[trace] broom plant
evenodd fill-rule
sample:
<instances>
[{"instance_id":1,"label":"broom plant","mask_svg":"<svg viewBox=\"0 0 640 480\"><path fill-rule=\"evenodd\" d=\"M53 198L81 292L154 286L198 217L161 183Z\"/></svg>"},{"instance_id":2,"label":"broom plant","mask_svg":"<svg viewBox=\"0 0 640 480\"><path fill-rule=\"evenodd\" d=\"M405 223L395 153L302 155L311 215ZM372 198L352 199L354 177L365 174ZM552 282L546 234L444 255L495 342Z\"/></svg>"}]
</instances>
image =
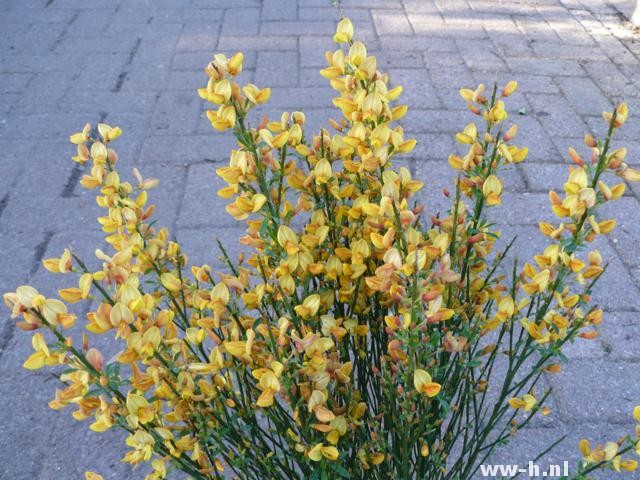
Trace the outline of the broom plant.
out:
<instances>
[{"instance_id":1,"label":"broom plant","mask_svg":"<svg viewBox=\"0 0 640 480\"><path fill-rule=\"evenodd\" d=\"M397 103L403 87L392 87L363 43L355 40L351 21L342 19L333 38L341 48L326 54L327 66L320 72L338 93L333 102L341 116L318 132L306 132L304 112L283 113L280 119L253 119L251 110L269 100L271 89L238 82L244 55L217 55L205 70L209 82L197 93L215 107L206 114L215 130L230 130L238 141L227 165L216 170L226 184L217 194L229 201L226 211L248 228L239 242L249 251L235 259L219 244L226 267L216 272L208 265L189 265L186 254L165 228L156 227L147 191L158 184L135 170L133 182L121 177L113 144L122 130L102 123L71 136L78 164L88 166L80 184L93 191L105 214L98 219L111 251L95 251L102 267L91 270L72 249L43 261L45 269L75 279L50 299L28 285L4 296L21 329L33 332L33 353L25 362L26 369L53 367L61 380L50 408L74 407L73 418L88 421L96 433L115 428L127 431L125 463L148 464L146 479L163 479L174 469L196 479L470 479L501 445L506 444L536 416L547 415L550 389L542 384L545 376L560 373L565 344L593 339L605 315L591 300L591 292L607 263L591 243L614 229L616 220L599 218L598 208L623 196L626 181L640 181L640 173L625 164L626 149L612 149L611 140L629 116L624 103L605 113L605 137L585 136L586 158L570 148L571 165L563 191L548 193L554 220L539 223L548 246L526 263L506 261L515 238L498 250L503 169L526 159L527 148L514 145L518 127L510 123L505 103L518 87L515 81L485 90L484 85L459 91L474 120L455 136L464 153L447 158L458 178L445 195L451 200L448 212L432 212L415 200L424 183L393 162L412 151L417 141L407 138L400 124L408 106ZM569 478L584 479L594 470L631 471L637 467L639 426L633 434L592 447L586 439L579 445L583 458ZM92 342L93 335L111 335L121 351L109 361ZM90 305L81 338L70 330L77 318L67 306L80 302ZM102 478L95 472L86 472L87 479ZM640 406L632 414L640 425Z\"/></svg>"}]
</instances>

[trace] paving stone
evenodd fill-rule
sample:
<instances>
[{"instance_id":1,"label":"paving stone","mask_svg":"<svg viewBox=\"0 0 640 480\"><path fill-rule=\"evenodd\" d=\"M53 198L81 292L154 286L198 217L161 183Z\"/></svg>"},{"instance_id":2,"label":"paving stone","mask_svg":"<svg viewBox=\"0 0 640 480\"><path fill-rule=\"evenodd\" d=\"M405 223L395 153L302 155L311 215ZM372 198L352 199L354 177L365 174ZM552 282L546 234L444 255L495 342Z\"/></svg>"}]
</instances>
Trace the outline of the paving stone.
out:
<instances>
[{"instance_id":1,"label":"paving stone","mask_svg":"<svg viewBox=\"0 0 640 480\"><path fill-rule=\"evenodd\" d=\"M414 108L409 110L407 114L400 122L407 130L419 133L444 133L454 137L456 132L460 132L468 124L475 121L477 117L466 110L450 110L430 109L430 110ZM413 105L409 99L406 103Z\"/></svg>"},{"instance_id":2,"label":"paving stone","mask_svg":"<svg viewBox=\"0 0 640 480\"><path fill-rule=\"evenodd\" d=\"M533 113L543 126L547 132L552 138L557 136L564 137L582 135L586 130L586 124L572 109L563 96L547 94L544 95L534 94L525 95L533 107Z\"/></svg>"},{"instance_id":3,"label":"paving stone","mask_svg":"<svg viewBox=\"0 0 640 480\"><path fill-rule=\"evenodd\" d=\"M464 107L465 103L459 94L460 88L473 86L475 88L472 72L464 65L457 65L453 66L439 65L432 60L433 56L426 56L425 63L428 69L438 97L445 107L449 109L459 109ZM456 79L451 81L451 74Z\"/></svg>"},{"instance_id":4,"label":"paving stone","mask_svg":"<svg viewBox=\"0 0 640 480\"><path fill-rule=\"evenodd\" d=\"M327 80L319 74L319 68L301 68L299 73L300 83L300 87L326 87L328 84Z\"/></svg>"},{"instance_id":5,"label":"paving stone","mask_svg":"<svg viewBox=\"0 0 640 480\"><path fill-rule=\"evenodd\" d=\"M66 29L66 25L53 23L46 25L33 25L30 29L13 33L2 46L2 50L13 53L24 54L36 54L49 51L57 46Z\"/></svg>"},{"instance_id":6,"label":"paving stone","mask_svg":"<svg viewBox=\"0 0 640 480\"><path fill-rule=\"evenodd\" d=\"M232 148L237 148L237 143L231 133L222 133L214 131L206 118L200 120L209 130L206 134L196 135L173 135L151 136L145 139L142 148L140 159L141 163L171 163L180 164L201 163L207 161L227 161Z\"/></svg>"},{"instance_id":7,"label":"paving stone","mask_svg":"<svg viewBox=\"0 0 640 480\"><path fill-rule=\"evenodd\" d=\"M130 75L130 70L127 66L129 55L125 54L109 55L110 56L95 55L85 56L83 60L77 59L77 66L71 70L78 70L78 74L73 83L73 90L95 91L114 90L117 85L121 83L121 78L127 79L125 75Z\"/></svg>"},{"instance_id":8,"label":"paving stone","mask_svg":"<svg viewBox=\"0 0 640 480\"><path fill-rule=\"evenodd\" d=\"M322 68L326 67L327 63L324 54L327 51L335 51L336 46L331 37L332 36L319 36L317 37L300 37L299 40L300 64L301 68L308 67L315 67L317 72Z\"/></svg>"},{"instance_id":9,"label":"paving stone","mask_svg":"<svg viewBox=\"0 0 640 480\"><path fill-rule=\"evenodd\" d=\"M291 87L298 84L298 51L273 52L267 51L258 52L255 80L259 85L266 85L272 87Z\"/></svg>"},{"instance_id":10,"label":"paving stone","mask_svg":"<svg viewBox=\"0 0 640 480\"><path fill-rule=\"evenodd\" d=\"M426 159L446 161L451 153L457 153L457 147L453 135L449 134L417 133L418 132L405 131L405 138L414 138L418 141L416 147L411 153L411 158L426 160Z\"/></svg>"},{"instance_id":11,"label":"paving stone","mask_svg":"<svg viewBox=\"0 0 640 480\"><path fill-rule=\"evenodd\" d=\"M38 246L43 241L44 235L38 235L26 236L21 232L13 230L2 229L0 232L0 244L5 252L5 258L0 267L0 277L2 280L3 293L9 291L14 291L20 285L24 284L27 279L36 266L37 256L35 252Z\"/></svg>"},{"instance_id":12,"label":"paving stone","mask_svg":"<svg viewBox=\"0 0 640 480\"><path fill-rule=\"evenodd\" d=\"M423 35L438 34L434 32L442 31L444 27L444 20L440 14L436 12L429 14L416 14L408 13L407 16L412 28L416 35Z\"/></svg>"},{"instance_id":13,"label":"paving stone","mask_svg":"<svg viewBox=\"0 0 640 480\"><path fill-rule=\"evenodd\" d=\"M134 92L123 90L117 92L109 91L100 91L96 92L82 91L78 91L70 89L58 103L64 106L70 112L77 113L85 113L89 116L95 116L97 112L113 112L114 118L126 113L151 113L157 100L155 92L147 90L146 91Z\"/></svg>"},{"instance_id":14,"label":"paving stone","mask_svg":"<svg viewBox=\"0 0 640 480\"><path fill-rule=\"evenodd\" d=\"M296 0L285 2L277 0L265 0L262 5L261 14L261 20L265 21L270 20L296 20L298 13L298 1Z\"/></svg>"},{"instance_id":15,"label":"paving stone","mask_svg":"<svg viewBox=\"0 0 640 480\"><path fill-rule=\"evenodd\" d=\"M394 9L398 9L402 8L403 4L402 0L372 0L366 3L366 8L377 8ZM362 8L363 4L358 0L345 0L341 2L346 7L355 7Z\"/></svg>"},{"instance_id":16,"label":"paving stone","mask_svg":"<svg viewBox=\"0 0 640 480\"><path fill-rule=\"evenodd\" d=\"M260 28L260 10L257 8L230 8L225 11L224 19L222 23L221 35L257 35Z\"/></svg>"},{"instance_id":17,"label":"paving stone","mask_svg":"<svg viewBox=\"0 0 640 480\"><path fill-rule=\"evenodd\" d=\"M527 191L534 192L540 192L545 193L551 190L561 191L566 180L568 179L570 164L550 163L530 163L525 161L521 166L525 175L527 186Z\"/></svg>"},{"instance_id":18,"label":"paving stone","mask_svg":"<svg viewBox=\"0 0 640 480\"><path fill-rule=\"evenodd\" d=\"M153 218L158 228L164 227L169 228L171 233L175 235L175 227L183 197L187 172L187 166L172 164L167 165L159 164L154 162L144 166L140 166L139 169L144 178L155 178L159 180L159 187L148 192L149 200L149 204L154 204L156 208ZM128 177L133 180L131 176Z\"/></svg>"},{"instance_id":19,"label":"paving stone","mask_svg":"<svg viewBox=\"0 0 640 480\"><path fill-rule=\"evenodd\" d=\"M608 357L607 354L607 349L601 337L597 337L597 338L589 340L581 338L577 338L572 342L567 342L563 347L562 351L569 361L584 359L599 359Z\"/></svg>"},{"instance_id":20,"label":"paving stone","mask_svg":"<svg viewBox=\"0 0 640 480\"><path fill-rule=\"evenodd\" d=\"M543 20L539 14L525 16L515 15L514 19L516 23L524 33L529 40L538 41L546 41L557 42L561 40L551 26Z\"/></svg>"},{"instance_id":21,"label":"paving stone","mask_svg":"<svg viewBox=\"0 0 640 480\"><path fill-rule=\"evenodd\" d=\"M0 387L0 453L0 475L4 478L10 478L24 480L36 478L42 467L45 453L52 446L49 442L52 432L51 426L59 415L47 407L47 403L52 397L54 382L43 374L35 374L19 367L32 351L30 344L30 334L17 335L19 347L14 343L9 346L8 350L16 355L4 354L0 362L0 369L5 379Z\"/></svg>"},{"instance_id":22,"label":"paving stone","mask_svg":"<svg viewBox=\"0 0 640 480\"><path fill-rule=\"evenodd\" d=\"M326 80L321 77L324 80L322 88L311 88L307 87L299 88L295 87L291 88L287 85L280 86L279 88L272 88L272 94L269 102L271 107L282 110L306 110L307 108L322 107L332 108L332 99L337 96L337 92L331 88ZM268 81L257 80L259 85L274 85Z\"/></svg>"},{"instance_id":23,"label":"paving stone","mask_svg":"<svg viewBox=\"0 0 640 480\"><path fill-rule=\"evenodd\" d=\"M502 223L510 225L538 225L539 221L544 219L548 220L552 217L551 209L547 195L539 193L519 192L505 192L502 196L502 205L500 209L495 211L496 218Z\"/></svg>"},{"instance_id":24,"label":"paving stone","mask_svg":"<svg viewBox=\"0 0 640 480\"><path fill-rule=\"evenodd\" d=\"M218 44L218 50L241 51L245 52L253 50L288 50L295 49L297 45L297 38L284 35L279 35L275 33L267 35L264 31L260 37L248 37L240 35L231 35L221 34Z\"/></svg>"},{"instance_id":25,"label":"paving stone","mask_svg":"<svg viewBox=\"0 0 640 480\"><path fill-rule=\"evenodd\" d=\"M440 107L440 102L435 88L427 70L423 68L409 69L394 69L388 69L390 81L392 85L400 85L404 88L402 94L399 98L399 101L408 105L412 109L419 109L424 108L435 109Z\"/></svg>"},{"instance_id":26,"label":"paving stone","mask_svg":"<svg viewBox=\"0 0 640 480\"><path fill-rule=\"evenodd\" d=\"M635 298L640 295L640 291L636 283L614 248L612 248L605 237L599 237L591 244L590 249L598 249L607 263L607 269L601 277L596 285L592 294L592 302L609 311L632 310L636 309L636 305ZM622 219L619 215L617 220L622 221Z\"/></svg>"},{"instance_id":27,"label":"paving stone","mask_svg":"<svg viewBox=\"0 0 640 480\"><path fill-rule=\"evenodd\" d=\"M532 111L527 109L524 115L516 114L514 110L509 119L518 126L518 132L514 141L517 146L525 146L529 149L527 157L525 161L531 163L536 162L555 162L564 163L563 157L559 154L557 146L553 141L554 139L547 134L540 121L539 117L535 116Z\"/></svg>"},{"instance_id":28,"label":"paving stone","mask_svg":"<svg viewBox=\"0 0 640 480\"><path fill-rule=\"evenodd\" d=\"M73 19L77 12L70 9L65 9L45 10L42 5L44 1L40 0L32 2L22 2L19 0L14 0L21 7L28 5L32 7L25 10L11 8L8 2L3 2L3 7L7 7L0 19L1 23L10 25L21 24L67 24Z\"/></svg>"},{"instance_id":29,"label":"paving stone","mask_svg":"<svg viewBox=\"0 0 640 480\"><path fill-rule=\"evenodd\" d=\"M204 51L213 52L217 44L218 37L218 33L220 29L220 25L216 23L199 23L185 26L176 46L176 51Z\"/></svg>"},{"instance_id":30,"label":"paving stone","mask_svg":"<svg viewBox=\"0 0 640 480\"><path fill-rule=\"evenodd\" d=\"M100 9L90 9L77 12L72 23L66 26L65 34L76 37L88 37L99 34L105 30L109 24L114 10L107 8L102 8Z\"/></svg>"},{"instance_id":31,"label":"paving stone","mask_svg":"<svg viewBox=\"0 0 640 480\"><path fill-rule=\"evenodd\" d=\"M194 72L190 70L182 71L183 70L177 71L173 70L168 73L166 80L162 86L168 90L188 90L191 92L197 92L197 88L202 88L207 78L205 75L194 75ZM246 76L246 69L242 71Z\"/></svg>"},{"instance_id":32,"label":"paving stone","mask_svg":"<svg viewBox=\"0 0 640 480\"><path fill-rule=\"evenodd\" d=\"M373 18L375 27L378 35L401 35L412 34L413 32L411 25L406 15L402 12L382 10L372 10L371 14Z\"/></svg>"},{"instance_id":33,"label":"paving stone","mask_svg":"<svg viewBox=\"0 0 640 480\"><path fill-rule=\"evenodd\" d=\"M168 91L161 93L157 101L151 121L150 127L157 135L167 134L171 135L182 134L191 134L195 132L202 100L191 92L175 91Z\"/></svg>"},{"instance_id":34,"label":"paving stone","mask_svg":"<svg viewBox=\"0 0 640 480\"><path fill-rule=\"evenodd\" d=\"M230 201L219 197L216 192L227 184L215 174L217 166L210 164L200 164L191 166L188 171L184 197L178 222L178 228L211 227L234 226L237 222L225 212L225 207Z\"/></svg>"},{"instance_id":35,"label":"paving stone","mask_svg":"<svg viewBox=\"0 0 640 480\"><path fill-rule=\"evenodd\" d=\"M584 72L579 62L575 60L564 60L550 59L535 57L517 57L513 58L507 58L506 61L511 70L517 75L533 74L544 75L583 75Z\"/></svg>"},{"instance_id":36,"label":"paving stone","mask_svg":"<svg viewBox=\"0 0 640 480\"><path fill-rule=\"evenodd\" d=\"M561 93L556 83L554 82L552 77L540 75L527 75L518 80L518 90L525 93Z\"/></svg>"},{"instance_id":37,"label":"paving stone","mask_svg":"<svg viewBox=\"0 0 640 480\"><path fill-rule=\"evenodd\" d=\"M17 140L6 139L8 140L0 140L0 149L3 153L0 159L0 164L3 174L0 178L0 192L2 192L2 198L6 198L3 205L6 207L12 189L22 172L30 157L33 147L26 142Z\"/></svg>"},{"instance_id":38,"label":"paving stone","mask_svg":"<svg viewBox=\"0 0 640 480\"><path fill-rule=\"evenodd\" d=\"M53 113L49 114L21 115L13 115L8 119L3 119L4 122L0 121L0 138L10 138L8 139L32 137L35 135L42 138L66 138L70 132L77 131L84 123L82 115L61 113ZM25 128L27 124L29 128Z\"/></svg>"},{"instance_id":39,"label":"paving stone","mask_svg":"<svg viewBox=\"0 0 640 480\"><path fill-rule=\"evenodd\" d=\"M259 0L217 0L215 4L213 4L208 0L193 0L192 7L195 8L210 8L219 9L223 8L244 7L258 7L260 4Z\"/></svg>"},{"instance_id":40,"label":"paving stone","mask_svg":"<svg viewBox=\"0 0 640 480\"><path fill-rule=\"evenodd\" d=\"M177 52L173 58L171 63L171 67L173 70L188 71L190 75L199 77L202 83L206 82L206 76L202 73L207 64L213 60L213 51L202 51L198 52Z\"/></svg>"},{"instance_id":41,"label":"paving stone","mask_svg":"<svg viewBox=\"0 0 640 480\"><path fill-rule=\"evenodd\" d=\"M486 30L484 29L479 21L475 21L456 15L448 15L443 12L443 16L446 28L447 36L453 34L454 37L470 39L480 39L487 40L487 35Z\"/></svg>"},{"instance_id":42,"label":"paving stone","mask_svg":"<svg viewBox=\"0 0 640 480\"><path fill-rule=\"evenodd\" d=\"M95 53L109 54L124 53L129 53L133 48L136 40L132 38L119 38L77 37L65 36L62 40L56 43L55 52L63 54L78 54L89 55Z\"/></svg>"},{"instance_id":43,"label":"paving stone","mask_svg":"<svg viewBox=\"0 0 640 480\"><path fill-rule=\"evenodd\" d=\"M587 61L606 61L609 59L604 52L598 48L591 45L567 45L563 43L537 42L532 42L531 45L533 50L538 57L553 59Z\"/></svg>"},{"instance_id":44,"label":"paving stone","mask_svg":"<svg viewBox=\"0 0 640 480\"><path fill-rule=\"evenodd\" d=\"M135 469L128 464L121 461L128 449L125 444L126 432L113 429L103 433L99 433L89 430L90 420L79 422L72 418L69 411L54 412L56 416L53 426L51 441L57 448L48 450L43 459L43 465L37 480L54 480L62 478L83 478L86 471L93 471L98 472L106 479L116 480L126 478L136 478L147 473L150 469L146 467ZM64 452L75 452L70 456ZM54 389L52 384L49 389Z\"/></svg>"},{"instance_id":45,"label":"paving stone","mask_svg":"<svg viewBox=\"0 0 640 480\"><path fill-rule=\"evenodd\" d=\"M117 23L134 25L139 24L149 24L153 17L152 13L148 8L138 7L132 4L132 8L121 8L116 11L111 19L111 23Z\"/></svg>"},{"instance_id":46,"label":"paving stone","mask_svg":"<svg viewBox=\"0 0 640 480\"><path fill-rule=\"evenodd\" d=\"M601 341L607 354L607 358L614 361L621 360L636 362L640 361L640 352L637 347L637 341L640 330L639 314L636 312L613 312L607 313L604 317L603 324L599 327Z\"/></svg>"},{"instance_id":47,"label":"paving stone","mask_svg":"<svg viewBox=\"0 0 640 480\"><path fill-rule=\"evenodd\" d=\"M584 137L573 136L575 137L555 137L551 139L553 144L557 147L557 152L553 157L548 159L547 161L564 165L571 165L572 163L568 154L568 148L573 148L581 154L586 160L590 157L589 152L584 144ZM588 132L587 128L584 133Z\"/></svg>"},{"instance_id":48,"label":"paving stone","mask_svg":"<svg viewBox=\"0 0 640 480\"><path fill-rule=\"evenodd\" d=\"M424 68L424 54L419 51L406 51L394 52L390 50L384 50L375 53L378 55L378 68L383 70L392 69L409 69L407 68L415 69Z\"/></svg>"},{"instance_id":49,"label":"paving stone","mask_svg":"<svg viewBox=\"0 0 640 480\"><path fill-rule=\"evenodd\" d=\"M175 4L170 4L168 8L162 8L158 9L152 19L152 23L178 23L183 24L192 23L220 23L223 19L224 13L224 9L206 8L192 8L188 7L182 8L175 8Z\"/></svg>"},{"instance_id":50,"label":"paving stone","mask_svg":"<svg viewBox=\"0 0 640 480\"><path fill-rule=\"evenodd\" d=\"M334 22L328 21L286 21L266 21L261 23L260 32L263 35L285 36L296 35L324 35L335 30L335 26Z\"/></svg>"},{"instance_id":51,"label":"paving stone","mask_svg":"<svg viewBox=\"0 0 640 480\"><path fill-rule=\"evenodd\" d=\"M422 52L454 53L457 52L455 43L449 39L422 36L418 37L402 35L396 36L385 36L380 38L380 45L383 50L397 51L398 50L418 50Z\"/></svg>"},{"instance_id":52,"label":"paving stone","mask_svg":"<svg viewBox=\"0 0 640 480\"><path fill-rule=\"evenodd\" d=\"M613 107L611 101L604 96L602 92L590 78L586 77L556 77L556 81L562 90L565 96L573 107L579 114L592 115L596 112L600 112L609 110Z\"/></svg>"},{"instance_id":53,"label":"paving stone","mask_svg":"<svg viewBox=\"0 0 640 480\"><path fill-rule=\"evenodd\" d=\"M6 74L0 74L0 93L19 92L23 92L27 87L29 81L33 75L29 73L8 73Z\"/></svg>"},{"instance_id":54,"label":"paving stone","mask_svg":"<svg viewBox=\"0 0 640 480\"><path fill-rule=\"evenodd\" d=\"M347 7L343 9L344 14L339 10L330 6L325 1L318 6L310 6L306 0L298 4L298 15L300 20L332 20L336 22L340 20L343 15L350 18L356 25L359 33L362 23L371 23L371 17L368 9L351 8Z\"/></svg>"},{"instance_id":55,"label":"paving stone","mask_svg":"<svg viewBox=\"0 0 640 480\"><path fill-rule=\"evenodd\" d=\"M624 197L602 206L599 210L599 218L617 218L617 226L608 236L610 241L613 245L626 265L633 267L640 267L640 258L637 252L637 239L640 238L640 205L635 197Z\"/></svg>"},{"instance_id":56,"label":"paving stone","mask_svg":"<svg viewBox=\"0 0 640 480\"><path fill-rule=\"evenodd\" d=\"M515 28L495 30L488 29L487 32L492 42L501 53L503 57L517 57L521 56L530 57L535 55L534 49L532 48L533 42L525 38L518 34L518 30Z\"/></svg>"},{"instance_id":57,"label":"paving stone","mask_svg":"<svg viewBox=\"0 0 640 480\"><path fill-rule=\"evenodd\" d=\"M575 360L563 366L563 370L560 374L551 376L550 381L554 389L555 395L564 418L570 423L580 423L585 420L597 418L600 422L629 424L630 413L636 404L640 394L640 385L636 382L629 382L623 373L630 366L623 361L611 362L600 360ZM582 398L607 398L607 402L583 402Z\"/></svg>"}]
</instances>

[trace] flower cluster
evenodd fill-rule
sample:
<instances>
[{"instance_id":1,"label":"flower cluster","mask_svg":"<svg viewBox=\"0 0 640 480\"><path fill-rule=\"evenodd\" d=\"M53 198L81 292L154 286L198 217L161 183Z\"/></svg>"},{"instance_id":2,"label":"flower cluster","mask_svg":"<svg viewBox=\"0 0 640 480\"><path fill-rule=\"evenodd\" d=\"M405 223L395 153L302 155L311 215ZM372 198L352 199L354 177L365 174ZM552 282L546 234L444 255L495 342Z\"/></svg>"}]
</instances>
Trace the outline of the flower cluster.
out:
<instances>
[{"instance_id":1,"label":"flower cluster","mask_svg":"<svg viewBox=\"0 0 640 480\"><path fill-rule=\"evenodd\" d=\"M465 153L447 159L458 175L449 210L427 218L416 194L424 187L407 168L393 168L395 159L416 147L399 124L408 107L397 102L403 87L393 87L363 43L354 39L352 22L342 19L333 38L341 47L326 54L327 66L320 73L337 93L333 101L342 116L318 132L306 132L304 112L284 112L279 120L264 119L253 128L248 121L252 109L269 100L271 89L237 82L243 67L243 54L217 55L205 70L209 82L197 93L215 107L206 114L214 130L232 130L238 142L227 164L216 171L226 184L217 194L228 201L226 212L248 228L239 242L251 250L236 261L221 248L227 268L215 273L209 265L188 266L187 257L166 229L156 229L147 191L158 184L134 170L134 184L121 179L112 143L122 131L100 123L95 136L90 124L70 138L77 147L75 162L92 166L80 183L97 191L96 202L106 211L98 220L113 252L95 251L102 267L93 271L71 250L43 262L48 271L78 277L55 298L47 298L28 285L4 296L22 330L37 330L25 367L64 366L51 408L73 407L76 420L90 419L92 431L120 428L127 432L125 462L150 464L149 480L163 479L173 467L197 479L221 478L226 470L242 478L470 478L488 455L527 424L536 412L546 415L549 390L536 397L534 388L544 373L559 373L563 345L577 338L594 339L604 312L589 303L591 289L605 269L601 253L587 247L597 237L611 232L616 221L597 217L598 207L623 195L626 181L640 181L640 173L625 165L625 149L610 151L611 137L629 116L624 103L604 115L609 129L603 141L586 136L591 162L571 148L572 167L562 195L550 191L549 198L556 221L539 224L550 245L528 263L504 270L502 263L512 243L496 252L497 229L487 217L488 209L501 205L503 167L526 160L527 148L514 145L518 127L509 124L505 101L517 88L516 82L486 91L484 85L459 91L470 112L479 118L455 135ZM585 459L578 474L597 468L635 470L636 461L620 456L639 445L637 434L593 450L585 440L580 447ZM78 344L69 330L77 321L66 305L98 299L83 325L91 335L113 335L123 349L108 362L86 334ZM494 374L494 366L507 359L504 375ZM87 479L100 479L98 473L87 472Z\"/></svg>"}]
</instances>

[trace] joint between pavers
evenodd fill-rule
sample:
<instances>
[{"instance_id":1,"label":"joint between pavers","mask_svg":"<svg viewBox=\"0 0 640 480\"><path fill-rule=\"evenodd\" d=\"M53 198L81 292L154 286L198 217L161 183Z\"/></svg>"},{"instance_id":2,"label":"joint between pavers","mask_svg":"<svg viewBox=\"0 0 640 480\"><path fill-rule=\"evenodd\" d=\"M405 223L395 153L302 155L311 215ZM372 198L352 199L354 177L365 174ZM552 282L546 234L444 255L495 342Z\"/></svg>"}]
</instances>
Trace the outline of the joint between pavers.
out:
<instances>
[{"instance_id":1,"label":"joint between pavers","mask_svg":"<svg viewBox=\"0 0 640 480\"><path fill-rule=\"evenodd\" d=\"M53 43L49 50L50 52L54 52L55 50L65 37L68 31L68 28L73 25L79 16L79 12L74 12L73 16L71 18L62 31L58 37Z\"/></svg>"},{"instance_id":2,"label":"joint between pavers","mask_svg":"<svg viewBox=\"0 0 640 480\"><path fill-rule=\"evenodd\" d=\"M191 168L191 164L186 167L188 168L184 168L183 176L181 184L182 184L182 188L180 194L179 202L178 203L177 214L174 221L171 226L174 236L177 235L178 230L179 226L179 221L183 211L187 189L188 184L189 172ZM211 164L207 162L203 162L203 163Z\"/></svg>"}]
</instances>

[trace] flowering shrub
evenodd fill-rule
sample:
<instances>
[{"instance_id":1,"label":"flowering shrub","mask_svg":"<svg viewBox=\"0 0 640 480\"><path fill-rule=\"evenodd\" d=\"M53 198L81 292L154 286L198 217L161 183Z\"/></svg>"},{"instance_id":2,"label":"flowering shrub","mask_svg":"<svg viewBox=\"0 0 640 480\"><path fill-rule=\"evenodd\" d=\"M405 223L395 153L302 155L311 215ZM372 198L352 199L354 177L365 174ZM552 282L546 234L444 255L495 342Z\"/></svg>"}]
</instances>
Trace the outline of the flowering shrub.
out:
<instances>
[{"instance_id":1,"label":"flowering shrub","mask_svg":"<svg viewBox=\"0 0 640 480\"><path fill-rule=\"evenodd\" d=\"M59 298L46 298L30 285L4 295L21 329L33 332L33 353L23 365L29 369L62 366L61 383L50 405L54 410L73 405L76 420L90 419L93 431L121 428L127 431L125 463L151 463L147 480L163 479L173 467L197 479L221 478L229 472L241 478L471 479L479 465L537 415L548 415L548 390L535 389L544 372L559 373L563 346L577 338L594 339L604 312L589 303L591 290L607 265L589 243L615 228L615 220L597 218L597 208L622 196L626 183L610 183L617 176L629 181L640 181L640 173L624 164L626 149L610 150L611 138L629 115L624 103L603 115L608 128L602 141L587 134L588 160L570 148L572 165L563 193L548 193L556 221L539 223L549 245L526 264L501 265L509 249L494 251L499 233L485 214L501 204L503 166L524 161L528 149L512 144L518 127L507 125L506 100L518 87L512 80L502 89L461 89L460 94L480 124L470 123L455 137L468 153L448 157L458 176L448 212L428 217L412 198L424 185L405 168L393 169L393 160L416 146L397 123L408 108L395 103L403 88L392 88L363 43L354 40L352 23L346 18L339 23L334 40L347 48L326 54L328 66L320 72L338 93L333 102L343 115L317 134L307 135L303 112L284 113L279 121L262 120L256 128L249 126L249 111L270 99L270 89L237 84L244 57L217 55L205 71L210 80L198 94L218 108L206 113L215 130L232 130L238 142L228 165L216 171L228 185L217 193L228 201L227 213L248 226L240 242L252 251L234 262L220 246L228 268L216 273L207 265L187 267L187 257L166 229L154 228L147 193L157 182L134 171L135 183L121 179L112 143L122 131L100 123L95 137L89 125L70 139L77 147L76 163L92 165L80 183L97 191L97 204L106 211L99 221L113 252L95 251L103 267L93 272L72 250L43 262L48 271L80 277L76 285L59 290ZM632 471L638 463L625 454L635 449L640 455L639 426L633 435L592 448L586 439L579 445L584 458L571 478L583 478L597 468ZM66 305L99 299L87 316L86 329L90 335L113 335L123 349L109 362L87 337L75 341L68 332L77 320ZM640 406L632 414L640 426Z\"/></svg>"}]
</instances>

